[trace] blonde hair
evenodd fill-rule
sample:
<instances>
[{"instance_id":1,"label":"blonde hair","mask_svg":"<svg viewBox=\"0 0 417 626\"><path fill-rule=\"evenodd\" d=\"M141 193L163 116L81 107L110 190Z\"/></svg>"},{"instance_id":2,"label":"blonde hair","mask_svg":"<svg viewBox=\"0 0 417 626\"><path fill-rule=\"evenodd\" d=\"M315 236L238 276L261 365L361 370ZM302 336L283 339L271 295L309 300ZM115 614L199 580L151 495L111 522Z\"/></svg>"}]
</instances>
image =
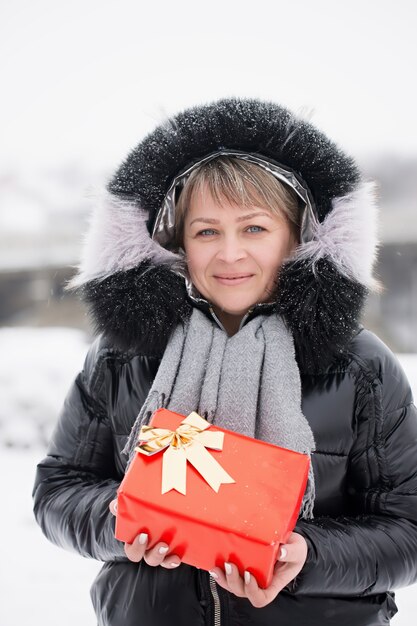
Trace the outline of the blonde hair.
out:
<instances>
[{"instance_id":1,"label":"blonde hair","mask_svg":"<svg viewBox=\"0 0 417 626\"><path fill-rule=\"evenodd\" d=\"M295 191L258 165L232 156L220 156L202 164L192 171L183 188L176 204L175 217L175 241L177 248L182 246L185 219L192 197L200 192L206 187L214 200L220 205L224 199L231 204L235 204L247 208L255 205L269 210L273 213L285 218L290 226L295 239L299 243L301 216L301 208L299 198Z\"/></svg>"}]
</instances>

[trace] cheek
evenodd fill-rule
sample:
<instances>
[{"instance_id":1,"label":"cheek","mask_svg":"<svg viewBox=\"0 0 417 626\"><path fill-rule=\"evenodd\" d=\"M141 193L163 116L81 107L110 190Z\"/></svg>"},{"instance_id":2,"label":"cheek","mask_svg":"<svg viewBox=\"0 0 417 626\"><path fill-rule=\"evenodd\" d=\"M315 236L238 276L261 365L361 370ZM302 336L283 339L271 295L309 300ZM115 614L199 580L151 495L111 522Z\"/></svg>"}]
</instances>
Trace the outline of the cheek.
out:
<instances>
[{"instance_id":1,"label":"cheek","mask_svg":"<svg viewBox=\"0 0 417 626\"><path fill-rule=\"evenodd\" d=\"M205 270L207 266L208 260L206 256L202 250L198 247L191 246L187 246L186 253L187 266L189 271L192 276L200 276Z\"/></svg>"},{"instance_id":2,"label":"cheek","mask_svg":"<svg viewBox=\"0 0 417 626\"><path fill-rule=\"evenodd\" d=\"M279 249L277 254L277 248L268 254L263 253L262 257L260 260L266 270L267 269L274 270L280 266L285 255L285 250Z\"/></svg>"},{"instance_id":3,"label":"cheek","mask_svg":"<svg viewBox=\"0 0 417 626\"><path fill-rule=\"evenodd\" d=\"M290 255L292 250L292 246L288 245L289 246L283 245L279 247L277 256L277 248L270 254L263 254L263 258L259 260L263 267L265 274L270 277L275 277L277 273L281 267L284 260Z\"/></svg>"}]
</instances>

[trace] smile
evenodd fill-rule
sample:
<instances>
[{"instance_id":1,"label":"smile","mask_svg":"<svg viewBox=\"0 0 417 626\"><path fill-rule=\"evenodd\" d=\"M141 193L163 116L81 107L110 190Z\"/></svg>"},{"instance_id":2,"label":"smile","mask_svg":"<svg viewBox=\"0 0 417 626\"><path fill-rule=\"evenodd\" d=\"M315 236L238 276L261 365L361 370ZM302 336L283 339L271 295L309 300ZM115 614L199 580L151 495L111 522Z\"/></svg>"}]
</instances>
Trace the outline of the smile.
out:
<instances>
[{"instance_id":1,"label":"smile","mask_svg":"<svg viewBox=\"0 0 417 626\"><path fill-rule=\"evenodd\" d=\"M232 277L228 277L214 276L215 279L221 284L232 286L237 285L239 285L247 281L253 277L253 275L241 275L243 276Z\"/></svg>"}]
</instances>

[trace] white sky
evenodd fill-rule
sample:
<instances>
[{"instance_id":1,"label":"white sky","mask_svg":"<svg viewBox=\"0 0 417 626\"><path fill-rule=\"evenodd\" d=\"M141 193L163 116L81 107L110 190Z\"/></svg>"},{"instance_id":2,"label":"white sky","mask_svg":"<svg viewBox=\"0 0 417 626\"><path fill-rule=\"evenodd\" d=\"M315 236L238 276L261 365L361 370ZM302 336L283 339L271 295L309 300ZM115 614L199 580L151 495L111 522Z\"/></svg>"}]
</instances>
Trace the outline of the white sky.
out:
<instances>
[{"instance_id":1,"label":"white sky","mask_svg":"<svg viewBox=\"0 0 417 626\"><path fill-rule=\"evenodd\" d=\"M144 2L140 0L3 0L0 6L0 60L1 68L0 131L0 164L23 167L72 160L94 167L114 167L127 153L166 113L173 113L186 106L233 95L272 99L297 111L312 111L311 120L352 154L390 152L417 154L417 132L415 120L417 101L415 82L417 47L415 32L417 4L414 0L350 0L345 2L330 0L189 0Z\"/></svg>"}]
</instances>

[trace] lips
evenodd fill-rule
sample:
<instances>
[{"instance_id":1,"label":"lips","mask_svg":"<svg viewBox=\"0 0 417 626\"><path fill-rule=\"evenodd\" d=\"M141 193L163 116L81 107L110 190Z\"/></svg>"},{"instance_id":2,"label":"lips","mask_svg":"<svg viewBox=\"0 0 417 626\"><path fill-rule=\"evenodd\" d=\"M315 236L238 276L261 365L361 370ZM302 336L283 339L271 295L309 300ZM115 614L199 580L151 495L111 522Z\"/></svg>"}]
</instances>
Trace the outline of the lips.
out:
<instances>
[{"instance_id":1,"label":"lips","mask_svg":"<svg viewBox=\"0 0 417 626\"><path fill-rule=\"evenodd\" d=\"M225 285L232 286L236 286L246 282L250 280L254 276L251 274L240 274L238 275L215 275L214 277L218 283Z\"/></svg>"},{"instance_id":2,"label":"lips","mask_svg":"<svg viewBox=\"0 0 417 626\"><path fill-rule=\"evenodd\" d=\"M251 274L227 274L225 275L215 275L215 278L228 279L232 280L233 279L246 278L252 276Z\"/></svg>"}]
</instances>

